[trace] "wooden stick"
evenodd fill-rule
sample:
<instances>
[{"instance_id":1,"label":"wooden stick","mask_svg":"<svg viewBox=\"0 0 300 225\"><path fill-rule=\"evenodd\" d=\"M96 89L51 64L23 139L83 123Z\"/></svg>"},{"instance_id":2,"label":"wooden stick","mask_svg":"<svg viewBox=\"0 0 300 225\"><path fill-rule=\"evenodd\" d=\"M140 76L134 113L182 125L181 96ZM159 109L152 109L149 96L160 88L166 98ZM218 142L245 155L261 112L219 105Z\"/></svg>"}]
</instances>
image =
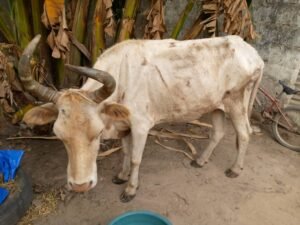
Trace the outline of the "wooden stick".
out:
<instances>
[{"instance_id":1,"label":"wooden stick","mask_svg":"<svg viewBox=\"0 0 300 225\"><path fill-rule=\"evenodd\" d=\"M173 131L169 129L164 129L167 131L175 135L177 135L183 137L193 138L198 139L206 139L208 138L207 134L206 136L197 135L193 134L187 134Z\"/></svg>"},{"instance_id":2,"label":"wooden stick","mask_svg":"<svg viewBox=\"0 0 300 225\"><path fill-rule=\"evenodd\" d=\"M192 155L195 156L197 155L197 151L193 144L189 142L185 139L183 139L188 146L191 151Z\"/></svg>"},{"instance_id":3,"label":"wooden stick","mask_svg":"<svg viewBox=\"0 0 300 225\"><path fill-rule=\"evenodd\" d=\"M160 137L164 138L177 139L183 139L177 135L170 133L163 132L155 130L150 130L149 133L149 135Z\"/></svg>"},{"instance_id":4,"label":"wooden stick","mask_svg":"<svg viewBox=\"0 0 300 225\"><path fill-rule=\"evenodd\" d=\"M33 139L48 140L57 140L59 139L55 136L45 137L47 136L33 136L29 137L28 135L28 137L24 136L19 136L21 137L10 137L5 139L8 140L12 140L27 139Z\"/></svg>"},{"instance_id":5,"label":"wooden stick","mask_svg":"<svg viewBox=\"0 0 300 225\"><path fill-rule=\"evenodd\" d=\"M194 125L202 126L210 128L214 127L210 124L198 121L199 120L195 120L187 123Z\"/></svg>"}]
</instances>

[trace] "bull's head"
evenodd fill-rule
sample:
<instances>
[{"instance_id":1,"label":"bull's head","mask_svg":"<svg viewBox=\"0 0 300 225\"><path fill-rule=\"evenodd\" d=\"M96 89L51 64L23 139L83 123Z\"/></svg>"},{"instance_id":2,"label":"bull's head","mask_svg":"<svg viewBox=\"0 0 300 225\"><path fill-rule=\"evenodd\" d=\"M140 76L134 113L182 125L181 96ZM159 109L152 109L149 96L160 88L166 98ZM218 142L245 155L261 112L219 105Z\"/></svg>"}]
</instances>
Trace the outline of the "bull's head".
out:
<instances>
[{"instance_id":1,"label":"bull's head","mask_svg":"<svg viewBox=\"0 0 300 225\"><path fill-rule=\"evenodd\" d=\"M68 69L89 77L100 82L104 85L95 91L89 92L73 89L62 91L56 91L42 85L33 79L30 67L30 59L40 39L40 35L37 35L29 44L24 51L20 59L18 67L20 78L26 90L29 91L37 97L49 103L34 108L25 114L24 120L27 124L36 125L43 125L55 121L53 130L57 137L62 140L66 148L68 155L68 164L67 171L69 188L75 191L80 192L86 191L94 187L97 182L97 168L96 164L97 154L100 143L100 138L108 120L128 120L129 111L121 105L114 103L110 104L101 102L114 92L116 84L114 78L107 72L89 68L67 65Z\"/></svg>"}]
</instances>

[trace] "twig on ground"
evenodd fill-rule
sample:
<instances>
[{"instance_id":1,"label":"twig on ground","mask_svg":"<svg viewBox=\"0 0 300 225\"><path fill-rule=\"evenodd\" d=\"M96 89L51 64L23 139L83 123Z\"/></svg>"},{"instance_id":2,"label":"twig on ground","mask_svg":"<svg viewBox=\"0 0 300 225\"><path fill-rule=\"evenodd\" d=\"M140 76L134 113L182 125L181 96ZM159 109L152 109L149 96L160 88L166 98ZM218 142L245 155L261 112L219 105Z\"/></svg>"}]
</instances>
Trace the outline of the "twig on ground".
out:
<instances>
[{"instance_id":1,"label":"twig on ground","mask_svg":"<svg viewBox=\"0 0 300 225\"><path fill-rule=\"evenodd\" d=\"M118 147L112 148L104 152L99 153L98 155L99 159L101 157L105 157L115 152L119 151L122 147L120 146Z\"/></svg>"},{"instance_id":2,"label":"twig on ground","mask_svg":"<svg viewBox=\"0 0 300 225\"><path fill-rule=\"evenodd\" d=\"M5 139L8 140L12 140L27 139L34 139L49 140L57 140L59 139L55 136L48 136L50 137L44 136L22 136L18 137L9 137Z\"/></svg>"},{"instance_id":3,"label":"twig on ground","mask_svg":"<svg viewBox=\"0 0 300 225\"><path fill-rule=\"evenodd\" d=\"M201 122L197 120L193 120L195 121L191 121L187 123L194 125L202 126L210 128L212 128L212 125L207 123Z\"/></svg>"},{"instance_id":4,"label":"twig on ground","mask_svg":"<svg viewBox=\"0 0 300 225\"><path fill-rule=\"evenodd\" d=\"M182 150L178 149L168 146L165 145L161 143L157 140L155 140L155 143L161 146L170 151L178 152L183 154L191 160L195 160L194 159L191 155L186 152Z\"/></svg>"},{"instance_id":5,"label":"twig on ground","mask_svg":"<svg viewBox=\"0 0 300 225\"><path fill-rule=\"evenodd\" d=\"M164 131L150 130L149 132L149 136L150 135L162 138L178 139L182 139L182 138L175 134L163 132Z\"/></svg>"},{"instance_id":6,"label":"twig on ground","mask_svg":"<svg viewBox=\"0 0 300 225\"><path fill-rule=\"evenodd\" d=\"M188 134L177 132L174 131L169 129L164 129L167 131L175 135L182 137L192 138L199 139L206 139L209 137L206 135L202 135Z\"/></svg>"},{"instance_id":7,"label":"twig on ground","mask_svg":"<svg viewBox=\"0 0 300 225\"><path fill-rule=\"evenodd\" d=\"M193 144L189 142L185 139L183 139L188 146L191 151L191 152L195 159L196 154L197 156L197 151Z\"/></svg>"}]
</instances>

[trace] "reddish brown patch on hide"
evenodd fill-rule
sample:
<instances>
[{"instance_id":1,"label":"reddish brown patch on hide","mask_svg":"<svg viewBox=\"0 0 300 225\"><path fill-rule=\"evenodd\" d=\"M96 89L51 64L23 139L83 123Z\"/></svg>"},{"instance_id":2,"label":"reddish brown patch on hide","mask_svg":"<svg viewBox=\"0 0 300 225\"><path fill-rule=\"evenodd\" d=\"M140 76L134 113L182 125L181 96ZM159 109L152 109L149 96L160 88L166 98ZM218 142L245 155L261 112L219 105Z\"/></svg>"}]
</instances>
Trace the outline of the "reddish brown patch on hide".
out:
<instances>
[{"instance_id":1,"label":"reddish brown patch on hide","mask_svg":"<svg viewBox=\"0 0 300 225\"><path fill-rule=\"evenodd\" d=\"M172 41L169 45L170 48L175 47L176 47L176 44L173 42Z\"/></svg>"},{"instance_id":2,"label":"reddish brown patch on hide","mask_svg":"<svg viewBox=\"0 0 300 225\"><path fill-rule=\"evenodd\" d=\"M147 65L148 62L147 62L146 58L144 58L141 64L142 65L144 66Z\"/></svg>"}]
</instances>

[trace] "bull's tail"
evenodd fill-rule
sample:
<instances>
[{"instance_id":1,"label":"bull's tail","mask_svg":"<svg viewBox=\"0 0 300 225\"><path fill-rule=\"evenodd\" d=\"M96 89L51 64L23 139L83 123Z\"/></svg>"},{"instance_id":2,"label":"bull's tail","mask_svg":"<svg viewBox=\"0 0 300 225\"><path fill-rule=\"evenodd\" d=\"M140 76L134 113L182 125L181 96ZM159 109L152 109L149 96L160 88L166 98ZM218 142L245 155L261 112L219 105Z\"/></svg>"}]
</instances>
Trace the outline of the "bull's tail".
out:
<instances>
[{"instance_id":1,"label":"bull's tail","mask_svg":"<svg viewBox=\"0 0 300 225\"><path fill-rule=\"evenodd\" d=\"M258 90L260 83L262 79L263 73L263 65L262 67L254 72L257 74L256 79L254 82L254 83L250 96L248 108L248 129L252 134L252 129L250 123L250 119L254 103L256 95L257 95Z\"/></svg>"}]
</instances>

